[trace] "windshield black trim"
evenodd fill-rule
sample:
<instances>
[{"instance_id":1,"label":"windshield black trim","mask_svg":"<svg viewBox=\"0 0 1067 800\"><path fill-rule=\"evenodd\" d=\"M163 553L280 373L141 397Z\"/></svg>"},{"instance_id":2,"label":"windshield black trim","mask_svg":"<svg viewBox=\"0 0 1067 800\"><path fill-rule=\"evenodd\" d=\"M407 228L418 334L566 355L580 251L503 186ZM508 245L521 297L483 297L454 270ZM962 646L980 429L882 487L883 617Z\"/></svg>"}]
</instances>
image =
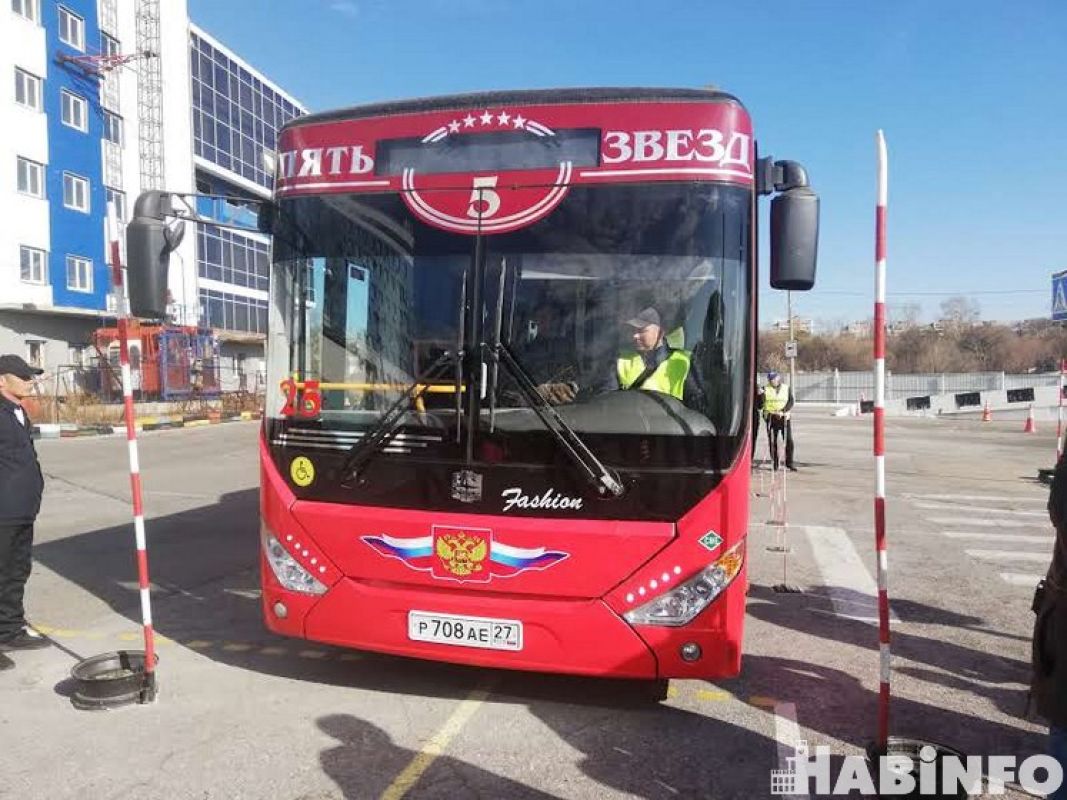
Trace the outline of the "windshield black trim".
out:
<instances>
[{"instance_id":1,"label":"windshield black trim","mask_svg":"<svg viewBox=\"0 0 1067 800\"><path fill-rule=\"evenodd\" d=\"M346 452L304 448L295 443L281 443L285 432L312 426L307 423L280 419L266 419L264 433L273 467L298 500L433 512L497 515L534 518L677 521L718 486L732 472L743 451L739 446L732 448L734 457L713 468L647 468L636 464L617 470L628 489L620 498L600 498L557 448L552 448L555 460L538 464L521 462L492 464L480 460L468 466L461 452L451 442L453 457L434 457L449 445L447 440L410 454L385 451L376 456L372 479L352 486L341 485L340 470ZM514 508L505 512L504 490L519 487L526 496L540 496L547 492L581 500L581 508ZM452 493L456 475L471 469L482 480L480 498L462 502ZM307 487L294 484L289 469L294 459L303 455L314 463L315 480Z\"/></svg>"}]
</instances>

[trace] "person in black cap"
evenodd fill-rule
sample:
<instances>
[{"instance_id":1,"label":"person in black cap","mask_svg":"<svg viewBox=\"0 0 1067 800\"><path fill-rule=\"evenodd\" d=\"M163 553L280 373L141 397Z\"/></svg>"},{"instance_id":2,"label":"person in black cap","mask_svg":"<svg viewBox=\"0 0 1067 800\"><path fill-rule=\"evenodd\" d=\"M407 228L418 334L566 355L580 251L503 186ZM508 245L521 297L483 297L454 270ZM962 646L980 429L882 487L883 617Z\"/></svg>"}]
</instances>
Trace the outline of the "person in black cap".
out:
<instances>
[{"instance_id":1,"label":"person in black cap","mask_svg":"<svg viewBox=\"0 0 1067 800\"><path fill-rule=\"evenodd\" d=\"M23 601L25 586L31 570L34 523L40 507L43 489L43 478L31 435L31 422L21 402L32 393L34 379L44 371L30 365L17 355L1 355L0 360L0 652L18 650L36 649L49 646L50 642L27 626ZM6 665L0 664L0 669L14 666L5 656Z\"/></svg>"},{"instance_id":2,"label":"person in black cap","mask_svg":"<svg viewBox=\"0 0 1067 800\"><path fill-rule=\"evenodd\" d=\"M614 379L616 389L645 389L670 394L692 408L701 409L705 404L704 390L692 365L691 354L685 350L673 348L666 341L660 314L654 307L647 307L625 323L630 330L634 352L623 353L617 358Z\"/></svg>"}]
</instances>

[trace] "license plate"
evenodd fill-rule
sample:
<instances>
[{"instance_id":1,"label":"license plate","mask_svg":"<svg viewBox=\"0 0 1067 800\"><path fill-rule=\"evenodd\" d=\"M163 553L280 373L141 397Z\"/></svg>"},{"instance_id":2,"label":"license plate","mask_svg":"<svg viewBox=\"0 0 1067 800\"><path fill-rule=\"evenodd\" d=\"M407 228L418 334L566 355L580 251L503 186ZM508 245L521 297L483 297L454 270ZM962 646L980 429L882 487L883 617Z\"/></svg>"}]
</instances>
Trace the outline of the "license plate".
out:
<instances>
[{"instance_id":1,"label":"license plate","mask_svg":"<svg viewBox=\"0 0 1067 800\"><path fill-rule=\"evenodd\" d=\"M408 616L408 635L411 640L486 649L521 651L523 646L523 627L521 621L455 615L411 610Z\"/></svg>"}]
</instances>

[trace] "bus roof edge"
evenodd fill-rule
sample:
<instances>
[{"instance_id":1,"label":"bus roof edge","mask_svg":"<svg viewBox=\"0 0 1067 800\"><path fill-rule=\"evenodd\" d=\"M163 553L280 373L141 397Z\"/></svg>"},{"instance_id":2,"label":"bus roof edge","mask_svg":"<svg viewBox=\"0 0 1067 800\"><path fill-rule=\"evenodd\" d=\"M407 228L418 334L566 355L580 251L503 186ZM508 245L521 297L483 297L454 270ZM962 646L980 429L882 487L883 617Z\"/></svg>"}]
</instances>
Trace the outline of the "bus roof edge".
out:
<instances>
[{"instance_id":1,"label":"bus roof edge","mask_svg":"<svg viewBox=\"0 0 1067 800\"><path fill-rule=\"evenodd\" d=\"M316 113L296 118L285 124L283 129L324 122L425 112L450 109L477 108L502 105L579 104L620 101L645 102L728 102L744 107L740 100L731 94L714 89L670 88L626 88L593 87L587 88L536 89L528 90L496 90L370 103Z\"/></svg>"}]
</instances>

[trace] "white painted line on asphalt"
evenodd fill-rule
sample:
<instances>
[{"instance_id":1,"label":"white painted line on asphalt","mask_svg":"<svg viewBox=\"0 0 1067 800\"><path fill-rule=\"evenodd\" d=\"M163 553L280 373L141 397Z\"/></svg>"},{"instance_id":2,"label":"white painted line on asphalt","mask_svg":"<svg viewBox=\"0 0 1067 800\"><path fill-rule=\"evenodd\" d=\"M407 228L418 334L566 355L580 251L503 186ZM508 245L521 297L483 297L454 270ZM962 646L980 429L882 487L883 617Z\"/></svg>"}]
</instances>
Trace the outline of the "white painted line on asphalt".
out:
<instances>
[{"instance_id":1,"label":"white painted line on asphalt","mask_svg":"<svg viewBox=\"0 0 1067 800\"><path fill-rule=\"evenodd\" d=\"M787 770L795 766L795 762L789 759L796 759L796 747L801 742L801 737L797 719L795 704L790 702L779 702L774 704L775 726L775 737L777 745L778 769ZM797 798L809 798L806 784L802 792L786 796Z\"/></svg>"},{"instance_id":2,"label":"white painted line on asphalt","mask_svg":"<svg viewBox=\"0 0 1067 800\"><path fill-rule=\"evenodd\" d=\"M1013 528L1024 527L1046 529L1050 527L1050 522L1026 522L1008 519L976 519L972 517L925 517L927 521L941 525L955 525L985 527L1009 527Z\"/></svg>"},{"instance_id":3,"label":"white painted line on asphalt","mask_svg":"<svg viewBox=\"0 0 1067 800\"><path fill-rule=\"evenodd\" d=\"M937 503L913 502L914 507L925 510L944 511L960 511L964 510L969 512L1011 515L1018 516L1044 518L1048 517L1047 511L1024 511L991 507L966 506L965 508L959 505Z\"/></svg>"},{"instance_id":4,"label":"white painted line on asphalt","mask_svg":"<svg viewBox=\"0 0 1067 800\"><path fill-rule=\"evenodd\" d=\"M972 557L980 559L997 561L1001 560L1022 561L1048 564L1052 558L1051 553L1044 553L1022 552L1015 550L1001 550L970 549L965 550L966 554Z\"/></svg>"},{"instance_id":5,"label":"white painted line on asphalt","mask_svg":"<svg viewBox=\"0 0 1067 800\"><path fill-rule=\"evenodd\" d=\"M878 623L878 595L877 586L858 554L846 532L841 528L816 526L796 526L804 529L812 549L813 555L835 612L839 616L861 621ZM891 608L891 622L900 622Z\"/></svg>"},{"instance_id":6,"label":"white painted line on asphalt","mask_svg":"<svg viewBox=\"0 0 1067 800\"><path fill-rule=\"evenodd\" d=\"M1054 539L1054 534L1042 535L1013 534L986 532L941 531L942 536L955 539L967 539L996 542L1008 544L1051 543Z\"/></svg>"},{"instance_id":7,"label":"white painted line on asphalt","mask_svg":"<svg viewBox=\"0 0 1067 800\"><path fill-rule=\"evenodd\" d=\"M1006 582L1013 585L1024 586L1030 588L1035 588L1039 581L1043 580L1045 576L1040 575L1013 573L1000 573L1000 577Z\"/></svg>"},{"instance_id":8,"label":"white painted line on asphalt","mask_svg":"<svg viewBox=\"0 0 1067 800\"><path fill-rule=\"evenodd\" d=\"M1039 496L1030 497L999 495L968 495L946 494L926 494L904 493L903 497L911 499L940 500L955 501L1015 502L1028 504L1037 503L1043 505L1047 504L1047 495L1043 497Z\"/></svg>"},{"instance_id":9,"label":"white painted line on asphalt","mask_svg":"<svg viewBox=\"0 0 1067 800\"><path fill-rule=\"evenodd\" d=\"M678 795L680 794L679 790L657 778L652 779L661 786L665 788L673 794Z\"/></svg>"}]
</instances>

